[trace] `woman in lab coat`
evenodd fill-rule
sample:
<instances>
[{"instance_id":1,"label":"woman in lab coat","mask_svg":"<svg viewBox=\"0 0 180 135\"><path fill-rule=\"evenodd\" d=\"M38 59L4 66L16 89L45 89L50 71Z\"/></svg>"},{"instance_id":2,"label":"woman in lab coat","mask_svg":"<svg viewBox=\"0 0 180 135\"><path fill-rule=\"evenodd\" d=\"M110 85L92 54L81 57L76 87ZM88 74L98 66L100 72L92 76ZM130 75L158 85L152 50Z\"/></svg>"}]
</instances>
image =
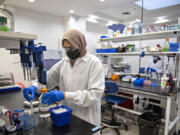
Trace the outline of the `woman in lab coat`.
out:
<instances>
[{"instance_id":1,"label":"woman in lab coat","mask_svg":"<svg viewBox=\"0 0 180 135\"><path fill-rule=\"evenodd\" d=\"M163 63L160 57L158 56L153 56L152 58L148 63L147 70L146 71L147 73L151 73L152 76L150 76L154 79L159 79L159 78L162 74L162 70L163 68L162 67Z\"/></svg>"},{"instance_id":2,"label":"woman in lab coat","mask_svg":"<svg viewBox=\"0 0 180 135\"><path fill-rule=\"evenodd\" d=\"M86 41L84 35L80 32L76 30L71 30L64 34L62 41L62 46L66 53L67 57L65 57L59 62L52 67L47 73L47 84L48 90L51 90L51 91L43 95L42 100L43 104L51 104L57 101L63 101L63 104L69 106L73 111L72 113L78 117L87 121L97 126L100 126L101 116L101 98L103 94L105 86L104 85L104 75L103 68L99 59L96 57L87 53L86 45ZM37 84L33 84L35 85L24 89L24 95L27 100L32 100L36 92ZM59 90L57 91L52 90L58 86ZM28 97L30 93L31 97Z\"/></svg>"}]
</instances>

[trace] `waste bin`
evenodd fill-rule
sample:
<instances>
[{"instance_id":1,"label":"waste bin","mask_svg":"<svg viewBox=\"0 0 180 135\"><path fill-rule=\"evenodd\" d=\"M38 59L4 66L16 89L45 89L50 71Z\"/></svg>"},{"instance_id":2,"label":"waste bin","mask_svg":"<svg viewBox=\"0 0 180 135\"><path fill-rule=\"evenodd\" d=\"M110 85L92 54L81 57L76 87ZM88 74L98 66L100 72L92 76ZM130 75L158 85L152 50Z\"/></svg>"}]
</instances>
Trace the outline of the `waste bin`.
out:
<instances>
[{"instance_id":1,"label":"waste bin","mask_svg":"<svg viewBox=\"0 0 180 135\"><path fill-rule=\"evenodd\" d=\"M159 135L159 130L161 122L161 115L154 113L150 112L147 112L143 113L143 114L139 116L138 120L139 126L139 135Z\"/></svg>"}]
</instances>

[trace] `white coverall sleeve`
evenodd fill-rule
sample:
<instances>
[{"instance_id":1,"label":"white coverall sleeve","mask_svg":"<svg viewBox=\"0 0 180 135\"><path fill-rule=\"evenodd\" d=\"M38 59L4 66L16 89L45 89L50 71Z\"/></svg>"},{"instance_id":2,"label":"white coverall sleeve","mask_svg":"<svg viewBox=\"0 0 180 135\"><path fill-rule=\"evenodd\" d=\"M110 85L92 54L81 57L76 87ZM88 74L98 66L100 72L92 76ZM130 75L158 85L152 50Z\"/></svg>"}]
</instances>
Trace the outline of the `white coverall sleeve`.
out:
<instances>
[{"instance_id":1,"label":"white coverall sleeve","mask_svg":"<svg viewBox=\"0 0 180 135\"><path fill-rule=\"evenodd\" d=\"M91 105L95 103L99 100L100 100L104 92L105 84L105 79L104 75L103 66L102 66L100 61L97 61L92 65L91 70L89 75L88 88L84 90L78 90L75 92L65 92L65 99L70 100L74 103L83 107L86 107Z\"/></svg>"},{"instance_id":2,"label":"white coverall sleeve","mask_svg":"<svg viewBox=\"0 0 180 135\"><path fill-rule=\"evenodd\" d=\"M53 66L47 73L47 86L48 90L50 90L56 87L57 85L58 87L59 82L59 78L60 64L62 62L59 62ZM37 78L36 80L32 81L32 85L36 87L37 89L37 91L35 92L39 93L41 92L41 88L44 88L44 85L39 83L38 82Z\"/></svg>"},{"instance_id":3,"label":"white coverall sleeve","mask_svg":"<svg viewBox=\"0 0 180 135\"><path fill-rule=\"evenodd\" d=\"M58 86L59 84L60 69L60 66L61 62L59 62L55 64L47 73L47 86L48 90L50 90Z\"/></svg>"}]
</instances>

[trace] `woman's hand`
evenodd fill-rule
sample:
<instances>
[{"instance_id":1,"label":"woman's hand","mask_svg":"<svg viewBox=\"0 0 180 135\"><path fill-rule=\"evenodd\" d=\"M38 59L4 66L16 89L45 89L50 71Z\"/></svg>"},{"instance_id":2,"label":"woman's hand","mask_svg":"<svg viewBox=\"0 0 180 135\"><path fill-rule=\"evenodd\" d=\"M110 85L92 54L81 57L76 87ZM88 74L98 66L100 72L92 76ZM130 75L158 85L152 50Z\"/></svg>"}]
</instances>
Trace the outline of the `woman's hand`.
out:
<instances>
[{"instance_id":1,"label":"woman's hand","mask_svg":"<svg viewBox=\"0 0 180 135\"><path fill-rule=\"evenodd\" d=\"M58 101L60 101L64 99L64 93L61 91L51 91L49 92L44 94L42 98L42 103L44 104L48 104L49 105L54 103Z\"/></svg>"}]
</instances>

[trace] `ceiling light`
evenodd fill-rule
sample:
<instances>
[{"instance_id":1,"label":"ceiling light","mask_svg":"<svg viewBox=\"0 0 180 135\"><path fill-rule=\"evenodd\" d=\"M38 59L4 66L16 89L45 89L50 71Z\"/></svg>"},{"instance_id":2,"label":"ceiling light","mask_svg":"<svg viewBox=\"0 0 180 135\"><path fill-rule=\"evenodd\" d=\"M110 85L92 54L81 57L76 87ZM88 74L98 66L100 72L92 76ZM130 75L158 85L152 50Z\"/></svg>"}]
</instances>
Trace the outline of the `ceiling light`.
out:
<instances>
[{"instance_id":1,"label":"ceiling light","mask_svg":"<svg viewBox=\"0 0 180 135\"><path fill-rule=\"evenodd\" d=\"M100 2L104 2L106 0L99 0Z\"/></svg>"},{"instance_id":2,"label":"ceiling light","mask_svg":"<svg viewBox=\"0 0 180 135\"><path fill-rule=\"evenodd\" d=\"M171 21L167 19L160 19L154 22L156 24L161 23L165 23Z\"/></svg>"},{"instance_id":3,"label":"ceiling light","mask_svg":"<svg viewBox=\"0 0 180 135\"><path fill-rule=\"evenodd\" d=\"M95 15L91 14L90 16L89 14L89 18L98 19L99 19L101 18Z\"/></svg>"},{"instance_id":4,"label":"ceiling light","mask_svg":"<svg viewBox=\"0 0 180 135\"><path fill-rule=\"evenodd\" d=\"M167 7L176 5L180 4L180 0L144 0L143 5L144 9L149 10L153 10ZM135 2L135 4L141 7L142 7L142 0L138 0L140 1Z\"/></svg>"},{"instance_id":5,"label":"ceiling light","mask_svg":"<svg viewBox=\"0 0 180 135\"><path fill-rule=\"evenodd\" d=\"M168 17L166 16L162 16L155 18L156 19L164 19Z\"/></svg>"},{"instance_id":6,"label":"ceiling light","mask_svg":"<svg viewBox=\"0 0 180 135\"><path fill-rule=\"evenodd\" d=\"M27 0L31 3L35 2L35 0Z\"/></svg>"},{"instance_id":7,"label":"ceiling light","mask_svg":"<svg viewBox=\"0 0 180 135\"><path fill-rule=\"evenodd\" d=\"M110 25L117 24L117 23L113 21L110 21L105 25L109 26Z\"/></svg>"},{"instance_id":8,"label":"ceiling light","mask_svg":"<svg viewBox=\"0 0 180 135\"><path fill-rule=\"evenodd\" d=\"M88 17L90 18L85 19L88 21L93 23L97 23L98 21L96 19L92 18Z\"/></svg>"},{"instance_id":9,"label":"ceiling light","mask_svg":"<svg viewBox=\"0 0 180 135\"><path fill-rule=\"evenodd\" d=\"M73 14L74 12L74 10L70 10L69 12Z\"/></svg>"}]
</instances>

